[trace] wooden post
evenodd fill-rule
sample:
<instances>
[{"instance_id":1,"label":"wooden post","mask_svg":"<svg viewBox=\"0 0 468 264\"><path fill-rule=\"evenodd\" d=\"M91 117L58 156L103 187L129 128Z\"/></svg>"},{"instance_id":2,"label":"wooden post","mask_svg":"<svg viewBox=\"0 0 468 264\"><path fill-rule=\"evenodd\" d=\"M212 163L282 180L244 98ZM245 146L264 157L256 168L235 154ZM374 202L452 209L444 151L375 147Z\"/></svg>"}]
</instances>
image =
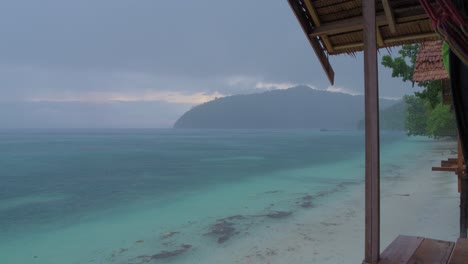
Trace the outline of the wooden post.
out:
<instances>
[{"instance_id":1,"label":"wooden post","mask_svg":"<svg viewBox=\"0 0 468 264\"><path fill-rule=\"evenodd\" d=\"M460 204L460 238L467 238L468 226L468 179L467 172L465 169L465 173L462 175L461 180Z\"/></svg>"},{"instance_id":2,"label":"wooden post","mask_svg":"<svg viewBox=\"0 0 468 264\"><path fill-rule=\"evenodd\" d=\"M365 85L365 142L366 146L365 171L365 256L364 263L371 264L377 264L380 257L380 174L379 151L379 110L378 87L377 39L376 32L376 9L375 0L363 0L364 36L364 63Z\"/></svg>"},{"instance_id":3,"label":"wooden post","mask_svg":"<svg viewBox=\"0 0 468 264\"><path fill-rule=\"evenodd\" d=\"M463 167L464 163L464 160L462 152L463 151L462 148L461 144L460 135L458 135L457 138L457 143L458 147L457 154L457 169L458 187L458 192L461 193L461 178L464 172L465 171Z\"/></svg>"}]
</instances>

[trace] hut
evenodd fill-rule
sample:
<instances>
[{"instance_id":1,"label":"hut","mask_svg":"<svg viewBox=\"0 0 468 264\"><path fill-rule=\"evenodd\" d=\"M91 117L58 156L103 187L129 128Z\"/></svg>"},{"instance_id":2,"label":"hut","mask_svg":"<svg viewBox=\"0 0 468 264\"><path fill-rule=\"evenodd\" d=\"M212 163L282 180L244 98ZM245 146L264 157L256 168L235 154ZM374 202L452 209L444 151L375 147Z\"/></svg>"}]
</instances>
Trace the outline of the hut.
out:
<instances>
[{"instance_id":1,"label":"hut","mask_svg":"<svg viewBox=\"0 0 468 264\"><path fill-rule=\"evenodd\" d=\"M424 42L420 44L416 60L415 65L413 76L413 81L419 83L421 82L436 81L440 80L442 83L442 99L443 103L449 105L452 103L451 98L452 97L451 92L449 77L444 65L442 55L443 40L439 40L437 41L430 41Z\"/></svg>"},{"instance_id":2,"label":"hut","mask_svg":"<svg viewBox=\"0 0 468 264\"><path fill-rule=\"evenodd\" d=\"M442 103L449 105L452 105L452 96L449 77L444 65L442 54L443 40L431 41L421 43L418 50L413 76L413 81L415 82L442 81ZM445 159L441 161L441 165L438 167L432 167L432 171L455 172L459 177L463 174L464 164L460 140L458 137L458 146L457 157ZM458 187L458 192L461 192L461 181L459 178Z\"/></svg>"},{"instance_id":3,"label":"hut","mask_svg":"<svg viewBox=\"0 0 468 264\"><path fill-rule=\"evenodd\" d=\"M365 248L363 264L413 263L468 263L468 240L461 238L466 237L468 212L468 177L465 169L460 178L462 182L460 214L460 238L457 243L410 236L398 236L381 254L380 245L380 155L379 134L378 73L377 50L381 48L430 41L440 40L440 36L434 28L432 23L436 16L445 13L431 11L447 9L448 5L439 3L455 0L312 0L288 0L311 46L318 58L330 82L334 83L334 71L328 59L330 55L349 54L364 50L365 110L365 143L366 147L365 170ZM468 68L461 60L459 54L468 54L462 38L450 38L450 32L445 36L452 40L452 49L457 51L457 57L452 51L450 56L451 82L454 105L463 152L468 154L468 79ZM444 26L451 17L446 16L434 26ZM451 6L451 11L458 12ZM462 21L466 21L466 17L462 17Z\"/></svg>"}]
</instances>

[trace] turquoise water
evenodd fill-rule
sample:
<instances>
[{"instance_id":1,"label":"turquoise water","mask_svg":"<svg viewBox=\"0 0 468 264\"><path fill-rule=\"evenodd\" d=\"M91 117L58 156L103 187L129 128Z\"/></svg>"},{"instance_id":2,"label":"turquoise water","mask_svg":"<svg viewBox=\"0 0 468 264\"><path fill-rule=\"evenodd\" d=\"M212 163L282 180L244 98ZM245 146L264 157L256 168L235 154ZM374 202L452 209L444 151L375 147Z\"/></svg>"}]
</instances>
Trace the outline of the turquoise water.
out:
<instances>
[{"instance_id":1,"label":"turquoise water","mask_svg":"<svg viewBox=\"0 0 468 264\"><path fill-rule=\"evenodd\" d=\"M198 130L29 130L0 132L0 255L3 263L203 263L204 257L216 250L225 250L234 240L251 239L256 227L285 221L307 210L318 210L324 199L339 199L341 191L350 186L363 183L364 138L361 132L323 132L304 130L277 131L271 130L204 131ZM430 145L427 140L406 138L403 134L389 133L382 135L382 155L388 161L381 166L390 178L396 170L396 166ZM235 229L226 239L221 239L222 235L213 232L213 224L226 222ZM161 252L176 252L183 251L181 255L165 258ZM278 212L291 214L285 217L271 217ZM237 216L223 222L218 220L230 216Z\"/></svg>"}]
</instances>

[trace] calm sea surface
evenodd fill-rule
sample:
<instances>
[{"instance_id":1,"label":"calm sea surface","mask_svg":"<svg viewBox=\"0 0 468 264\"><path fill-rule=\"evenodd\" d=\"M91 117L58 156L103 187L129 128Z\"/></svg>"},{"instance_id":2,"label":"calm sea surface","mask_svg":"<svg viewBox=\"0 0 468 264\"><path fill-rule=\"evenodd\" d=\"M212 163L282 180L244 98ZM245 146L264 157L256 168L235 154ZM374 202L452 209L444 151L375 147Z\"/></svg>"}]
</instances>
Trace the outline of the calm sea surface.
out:
<instances>
[{"instance_id":1,"label":"calm sea surface","mask_svg":"<svg viewBox=\"0 0 468 264\"><path fill-rule=\"evenodd\" d=\"M346 184L359 184L363 181L364 135L360 132L323 132L307 130L212 130L12 130L0 132L0 263L138 263L145 260L139 256L180 249L181 243L194 246L185 253L193 255L191 260L202 259L205 251L218 247L217 236L209 237L210 227L216 219L236 215L263 215L273 212L290 212L294 214L306 209L299 206L297 201L308 195L319 199L323 193L338 190ZM424 142L412 140L400 133L386 133L382 135L383 153L391 159L404 159L425 146ZM191 263L182 257L163 260L169 263ZM164 237L168 232L177 232L172 237ZM225 245L237 238L233 235ZM269 218L265 221L282 221Z\"/></svg>"}]
</instances>

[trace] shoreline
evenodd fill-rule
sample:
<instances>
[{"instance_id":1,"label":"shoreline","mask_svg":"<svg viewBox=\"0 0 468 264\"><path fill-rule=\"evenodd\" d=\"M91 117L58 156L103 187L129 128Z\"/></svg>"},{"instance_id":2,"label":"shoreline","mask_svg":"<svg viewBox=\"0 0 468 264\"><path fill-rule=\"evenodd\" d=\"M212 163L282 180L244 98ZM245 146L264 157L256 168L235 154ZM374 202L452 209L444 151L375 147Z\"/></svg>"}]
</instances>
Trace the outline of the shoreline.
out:
<instances>
[{"instance_id":1,"label":"shoreline","mask_svg":"<svg viewBox=\"0 0 468 264\"><path fill-rule=\"evenodd\" d=\"M256 241L245 239L240 239L234 244L218 254L211 256L199 263L267 263L271 264L290 263L315 263L336 264L361 263L364 256L364 183L356 186L348 186L339 199L332 201L327 201L319 207L297 216L292 216L287 222L271 224L268 228L260 227L254 236ZM455 241L458 237L459 196L457 190L456 174L445 172L432 172L430 167L438 164L456 149L456 143L449 141L434 141L432 151L418 157L414 157L414 164L408 167L404 166L396 171L390 168L396 168L398 164L387 164L382 168L381 193L381 252L400 234L426 237L443 240Z\"/></svg>"}]
</instances>

